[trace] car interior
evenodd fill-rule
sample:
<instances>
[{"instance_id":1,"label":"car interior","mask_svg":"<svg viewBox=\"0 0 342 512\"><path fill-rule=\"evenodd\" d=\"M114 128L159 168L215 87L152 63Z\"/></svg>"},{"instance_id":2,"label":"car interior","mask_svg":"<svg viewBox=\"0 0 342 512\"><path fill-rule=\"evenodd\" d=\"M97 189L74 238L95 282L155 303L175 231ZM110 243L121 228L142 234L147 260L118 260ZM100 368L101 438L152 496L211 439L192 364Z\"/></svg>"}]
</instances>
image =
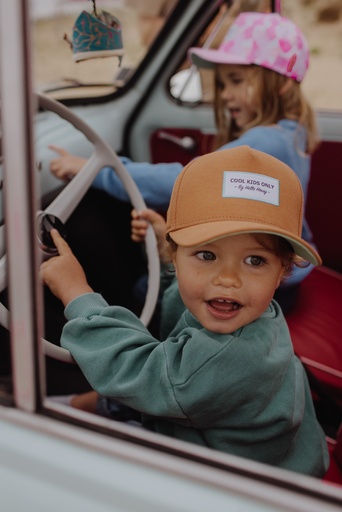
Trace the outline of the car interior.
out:
<instances>
[{"instance_id":1,"label":"car interior","mask_svg":"<svg viewBox=\"0 0 342 512\"><path fill-rule=\"evenodd\" d=\"M82 470L93 458L100 473L108 471L111 463L126 478L116 510L140 510L139 499L150 510L191 510L191 491L200 493L193 503L197 510L210 506L227 511L231 498L232 510L327 510L339 510L342 503L342 326L340 315L342 303L342 260L340 191L342 187L342 102L334 92L336 82L319 69L342 68L340 55L332 52L327 38L342 36L342 8L338 2L283 0L188 0L154 0L50 1L17 0L0 4L1 179L0 196L0 432L27 430L57 443L64 455L63 442L74 455L70 464L80 476L72 476L73 493L82 488L95 489L88 506L96 506L95 498L100 500L99 511L110 509L114 492L120 495L119 484L101 498L101 483L93 482L90 472L81 483ZM189 46L216 48L228 25L240 10L281 13L305 25L310 43L312 75L308 74L306 94L314 106L321 142L312 156L306 215L324 265L315 268L301 285L295 307L286 316L294 349L306 370L318 419L326 436L330 454L330 468L321 481L186 443L55 402L51 396L77 394L92 389L69 352L59 346L65 319L62 304L40 283L39 263L55 254L48 232L51 226L58 226L85 270L91 286L111 304L119 304L132 310L155 336L158 332L160 311L158 302L160 267L154 232L150 227L145 244L135 244L130 237L131 210L146 207L141 193L119 157L125 156L137 162L179 162L183 165L212 150L215 138L211 71L195 69L187 58ZM96 9L110 12L122 22L124 58L113 56L76 62L69 43L80 12L96 13ZM56 155L50 145L58 146L87 160L80 173L66 183L51 175L50 162ZM91 186L99 171L107 165L114 168L130 200L119 200ZM15 440L7 458L6 453L13 444L4 438L4 460L13 474L17 470ZM147 297L143 302L136 296L136 282L148 275ZM62 462L52 471L60 477L58 489L69 489ZM130 503L128 481L138 475L142 479ZM44 472L26 470L31 480L37 472L43 489ZM39 451L39 457L49 457L48 441ZM55 506L72 502L57 495ZM159 475L162 480L159 488L151 484ZM34 455L32 468L39 467ZM38 493L43 504L44 490ZM85 497L82 510L88 510ZM109 489L113 482L104 480ZM144 473L147 480L144 494Z\"/></svg>"}]
</instances>

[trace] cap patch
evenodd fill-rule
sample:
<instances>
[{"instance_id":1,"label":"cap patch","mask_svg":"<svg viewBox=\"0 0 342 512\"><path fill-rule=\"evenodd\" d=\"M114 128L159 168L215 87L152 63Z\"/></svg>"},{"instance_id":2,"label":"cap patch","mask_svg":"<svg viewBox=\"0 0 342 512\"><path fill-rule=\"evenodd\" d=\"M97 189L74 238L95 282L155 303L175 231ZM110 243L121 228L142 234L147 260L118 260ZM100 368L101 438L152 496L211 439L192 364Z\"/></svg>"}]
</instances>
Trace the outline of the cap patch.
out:
<instances>
[{"instance_id":1,"label":"cap patch","mask_svg":"<svg viewBox=\"0 0 342 512\"><path fill-rule=\"evenodd\" d=\"M249 199L263 202L279 206L280 184L279 180L266 175L253 173L234 171L224 171L223 176L223 182L222 197L229 198Z\"/></svg>"}]
</instances>

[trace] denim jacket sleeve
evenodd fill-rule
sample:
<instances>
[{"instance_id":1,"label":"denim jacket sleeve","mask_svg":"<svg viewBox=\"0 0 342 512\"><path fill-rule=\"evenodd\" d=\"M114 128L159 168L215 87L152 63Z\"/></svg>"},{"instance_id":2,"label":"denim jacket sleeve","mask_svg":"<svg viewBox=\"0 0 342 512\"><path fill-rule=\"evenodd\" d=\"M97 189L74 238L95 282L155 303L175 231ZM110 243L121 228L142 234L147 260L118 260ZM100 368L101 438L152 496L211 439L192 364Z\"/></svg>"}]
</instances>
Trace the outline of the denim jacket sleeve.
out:
<instances>
[{"instance_id":1,"label":"denim jacket sleeve","mask_svg":"<svg viewBox=\"0 0 342 512\"><path fill-rule=\"evenodd\" d=\"M145 162L134 162L126 157L120 157L121 161L125 166L137 185L148 207L165 211L168 207L173 186L176 178L184 166L180 163L164 163L152 164ZM117 199L124 201L129 201L129 197L114 169L110 167L103 167L93 182L94 187L105 191Z\"/></svg>"}]
</instances>

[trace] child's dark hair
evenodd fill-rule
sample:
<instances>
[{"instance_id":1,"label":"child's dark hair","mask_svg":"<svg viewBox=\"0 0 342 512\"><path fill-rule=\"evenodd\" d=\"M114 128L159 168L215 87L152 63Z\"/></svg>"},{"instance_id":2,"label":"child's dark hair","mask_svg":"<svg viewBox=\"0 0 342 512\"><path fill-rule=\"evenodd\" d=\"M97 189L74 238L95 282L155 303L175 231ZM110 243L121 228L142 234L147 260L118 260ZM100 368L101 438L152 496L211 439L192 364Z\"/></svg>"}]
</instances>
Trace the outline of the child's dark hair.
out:
<instances>
[{"instance_id":1,"label":"child's dark hair","mask_svg":"<svg viewBox=\"0 0 342 512\"><path fill-rule=\"evenodd\" d=\"M270 234L269 236L265 233L252 233L256 241L265 248L280 257L284 270L283 278L284 278L290 275L292 271L294 266L303 267L301 268L308 266L309 264L296 255L292 246L286 239L280 236Z\"/></svg>"}]
</instances>

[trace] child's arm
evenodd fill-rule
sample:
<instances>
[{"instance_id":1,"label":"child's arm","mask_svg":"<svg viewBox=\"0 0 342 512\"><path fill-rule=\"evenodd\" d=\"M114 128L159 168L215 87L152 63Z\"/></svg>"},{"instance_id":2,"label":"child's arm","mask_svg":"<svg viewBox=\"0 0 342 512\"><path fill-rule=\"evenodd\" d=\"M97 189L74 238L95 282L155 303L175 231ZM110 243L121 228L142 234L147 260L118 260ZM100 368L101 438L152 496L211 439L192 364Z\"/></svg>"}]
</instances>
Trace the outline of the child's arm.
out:
<instances>
[{"instance_id":1,"label":"child's arm","mask_svg":"<svg viewBox=\"0 0 342 512\"><path fill-rule=\"evenodd\" d=\"M48 147L57 153L58 153L59 157L51 160L50 165L50 172L60 179L68 181L73 177L80 171L87 161L87 159L76 156L61 148L57 146L51 145Z\"/></svg>"},{"instance_id":2,"label":"child's arm","mask_svg":"<svg viewBox=\"0 0 342 512\"><path fill-rule=\"evenodd\" d=\"M60 235L56 229L52 229L50 233L58 251L59 255L51 258L41 264L40 273L43 281L50 289L53 294L62 301L65 306L72 300L80 295L93 292L92 288L88 285L86 277L82 267L72 252L69 246L66 242Z\"/></svg>"},{"instance_id":3,"label":"child's arm","mask_svg":"<svg viewBox=\"0 0 342 512\"><path fill-rule=\"evenodd\" d=\"M154 231L156 236L159 255L162 260L163 258L165 246L165 225L166 227L165 219L158 213L151 209L147 209L139 211L139 212L133 209L131 214L132 218L131 225L131 237L133 241L138 242L144 242L146 237L147 231L149 224L151 225Z\"/></svg>"}]
</instances>

